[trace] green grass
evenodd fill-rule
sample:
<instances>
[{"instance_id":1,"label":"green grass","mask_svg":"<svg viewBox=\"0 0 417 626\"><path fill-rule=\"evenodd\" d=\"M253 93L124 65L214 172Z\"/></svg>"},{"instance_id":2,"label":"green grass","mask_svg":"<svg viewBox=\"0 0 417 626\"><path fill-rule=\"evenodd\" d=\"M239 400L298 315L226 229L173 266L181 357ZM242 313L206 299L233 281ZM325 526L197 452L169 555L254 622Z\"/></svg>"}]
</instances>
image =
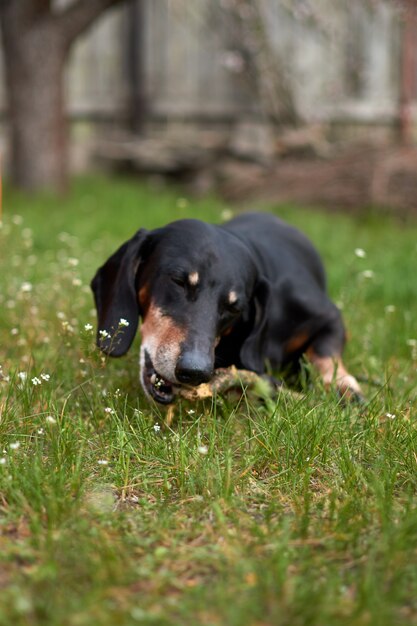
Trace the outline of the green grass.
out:
<instances>
[{"instance_id":1,"label":"green grass","mask_svg":"<svg viewBox=\"0 0 417 626\"><path fill-rule=\"evenodd\" d=\"M88 284L98 265L140 226L154 227L184 215L219 221L226 208L218 200L187 201L174 192L147 188L128 180L78 180L69 199L31 198L7 192L0 238L0 360L3 376L0 386L0 624L72 626L150 624L253 626L417 624L417 431L416 427L417 299L417 225L368 214L358 218L287 207L270 208L304 230L321 250L328 270L331 295L342 306L351 337L345 359L351 372L377 382L364 386L370 403L365 407L345 406L318 386L307 387L302 398L290 396L264 405L251 396L203 404L179 403L172 427L164 427L164 412L148 404L138 387L137 344L125 359L106 361L95 351L92 332L84 328L95 320ZM366 250L366 258L355 256L356 247Z\"/></svg>"}]
</instances>

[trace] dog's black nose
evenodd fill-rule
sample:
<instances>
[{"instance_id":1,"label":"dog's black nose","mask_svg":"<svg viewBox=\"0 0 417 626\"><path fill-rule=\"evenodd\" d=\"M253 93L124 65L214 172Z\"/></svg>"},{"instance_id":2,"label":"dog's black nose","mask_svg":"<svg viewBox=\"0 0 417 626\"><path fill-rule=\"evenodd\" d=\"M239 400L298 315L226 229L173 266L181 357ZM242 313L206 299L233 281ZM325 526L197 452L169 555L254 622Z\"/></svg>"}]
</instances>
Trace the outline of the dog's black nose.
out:
<instances>
[{"instance_id":1,"label":"dog's black nose","mask_svg":"<svg viewBox=\"0 0 417 626\"><path fill-rule=\"evenodd\" d=\"M196 386L202 383L207 382L212 378L213 372L213 365L211 360L197 353L191 352L183 354L178 361L176 366L175 373L178 382L188 385Z\"/></svg>"}]
</instances>

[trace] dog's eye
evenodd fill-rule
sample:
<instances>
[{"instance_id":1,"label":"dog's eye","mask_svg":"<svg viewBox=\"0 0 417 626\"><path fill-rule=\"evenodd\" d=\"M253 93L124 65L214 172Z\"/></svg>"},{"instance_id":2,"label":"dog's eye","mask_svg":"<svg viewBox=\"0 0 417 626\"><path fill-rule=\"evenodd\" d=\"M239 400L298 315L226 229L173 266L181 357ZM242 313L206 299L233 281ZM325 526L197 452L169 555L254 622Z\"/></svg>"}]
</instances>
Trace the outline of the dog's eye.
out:
<instances>
[{"instance_id":1,"label":"dog's eye","mask_svg":"<svg viewBox=\"0 0 417 626\"><path fill-rule=\"evenodd\" d=\"M171 280L177 285L183 288L184 288L187 286L187 282L185 278L180 276L171 276Z\"/></svg>"},{"instance_id":2,"label":"dog's eye","mask_svg":"<svg viewBox=\"0 0 417 626\"><path fill-rule=\"evenodd\" d=\"M226 311L230 314L235 315L237 315L241 313L241 309L239 304L237 302L233 303L229 303L229 301L225 306Z\"/></svg>"}]
</instances>

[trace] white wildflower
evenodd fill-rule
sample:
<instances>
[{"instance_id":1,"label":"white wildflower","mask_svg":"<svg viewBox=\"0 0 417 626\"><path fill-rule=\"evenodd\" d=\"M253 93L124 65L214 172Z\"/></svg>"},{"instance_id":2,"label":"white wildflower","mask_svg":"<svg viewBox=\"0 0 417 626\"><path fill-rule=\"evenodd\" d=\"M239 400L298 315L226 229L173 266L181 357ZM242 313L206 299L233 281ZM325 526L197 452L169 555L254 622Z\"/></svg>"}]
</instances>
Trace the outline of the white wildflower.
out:
<instances>
[{"instance_id":1,"label":"white wildflower","mask_svg":"<svg viewBox=\"0 0 417 626\"><path fill-rule=\"evenodd\" d=\"M228 209L226 209L221 212L221 216L220 216L222 221L227 221L233 218L233 214L232 210Z\"/></svg>"},{"instance_id":2,"label":"white wildflower","mask_svg":"<svg viewBox=\"0 0 417 626\"><path fill-rule=\"evenodd\" d=\"M391 314L395 312L396 310L396 306L394 305L388 305L385 307L385 311L387 314Z\"/></svg>"},{"instance_id":3,"label":"white wildflower","mask_svg":"<svg viewBox=\"0 0 417 626\"><path fill-rule=\"evenodd\" d=\"M208 453L208 447L205 445L199 445L197 449L199 453L199 454L203 455L207 455Z\"/></svg>"},{"instance_id":4,"label":"white wildflower","mask_svg":"<svg viewBox=\"0 0 417 626\"><path fill-rule=\"evenodd\" d=\"M8 460L4 457L1 457L0 460L0 465L5 465L7 461Z\"/></svg>"},{"instance_id":5,"label":"white wildflower","mask_svg":"<svg viewBox=\"0 0 417 626\"><path fill-rule=\"evenodd\" d=\"M110 414L114 414L114 409L110 407L105 407L104 410L105 413Z\"/></svg>"},{"instance_id":6,"label":"white wildflower","mask_svg":"<svg viewBox=\"0 0 417 626\"><path fill-rule=\"evenodd\" d=\"M98 460L97 463L98 465L102 465L103 466L108 465L108 460L102 459Z\"/></svg>"},{"instance_id":7,"label":"white wildflower","mask_svg":"<svg viewBox=\"0 0 417 626\"><path fill-rule=\"evenodd\" d=\"M17 328L12 328L10 332L10 333L12 336L16 336L19 332L19 329Z\"/></svg>"},{"instance_id":8,"label":"white wildflower","mask_svg":"<svg viewBox=\"0 0 417 626\"><path fill-rule=\"evenodd\" d=\"M396 415L388 412L384 415L388 418L391 419L395 419L396 417Z\"/></svg>"},{"instance_id":9,"label":"white wildflower","mask_svg":"<svg viewBox=\"0 0 417 626\"><path fill-rule=\"evenodd\" d=\"M184 209L188 207L189 203L187 199L182 197L177 199L177 207L181 209Z\"/></svg>"},{"instance_id":10,"label":"white wildflower","mask_svg":"<svg viewBox=\"0 0 417 626\"><path fill-rule=\"evenodd\" d=\"M100 337L103 339L109 338L110 336L110 334L105 330L100 330L99 333Z\"/></svg>"},{"instance_id":11,"label":"white wildflower","mask_svg":"<svg viewBox=\"0 0 417 626\"><path fill-rule=\"evenodd\" d=\"M33 287L31 283L29 282L23 282L20 288L21 291L27 293L32 291Z\"/></svg>"},{"instance_id":12,"label":"white wildflower","mask_svg":"<svg viewBox=\"0 0 417 626\"><path fill-rule=\"evenodd\" d=\"M158 424L154 424L153 428L155 432L159 432L161 429L160 425Z\"/></svg>"},{"instance_id":13,"label":"white wildflower","mask_svg":"<svg viewBox=\"0 0 417 626\"><path fill-rule=\"evenodd\" d=\"M50 424L56 424L56 420L53 416L49 415L50 416L46 416L45 421L49 423Z\"/></svg>"},{"instance_id":14,"label":"white wildflower","mask_svg":"<svg viewBox=\"0 0 417 626\"><path fill-rule=\"evenodd\" d=\"M20 442L13 442L15 443L11 443L9 446L11 450L17 450L20 446Z\"/></svg>"},{"instance_id":15,"label":"white wildflower","mask_svg":"<svg viewBox=\"0 0 417 626\"><path fill-rule=\"evenodd\" d=\"M42 383L42 382L39 377L36 377L32 378L32 384L35 386L41 385Z\"/></svg>"},{"instance_id":16,"label":"white wildflower","mask_svg":"<svg viewBox=\"0 0 417 626\"><path fill-rule=\"evenodd\" d=\"M361 274L364 278L369 279L370 279L374 278L375 274L373 270L364 270Z\"/></svg>"},{"instance_id":17,"label":"white wildflower","mask_svg":"<svg viewBox=\"0 0 417 626\"><path fill-rule=\"evenodd\" d=\"M365 258L366 256L366 251L361 248L356 248L354 251L355 255L359 258Z\"/></svg>"},{"instance_id":18,"label":"white wildflower","mask_svg":"<svg viewBox=\"0 0 417 626\"><path fill-rule=\"evenodd\" d=\"M39 428L37 431L38 435L44 435L45 433L45 432L44 428Z\"/></svg>"},{"instance_id":19,"label":"white wildflower","mask_svg":"<svg viewBox=\"0 0 417 626\"><path fill-rule=\"evenodd\" d=\"M75 258L68 258L68 264L69 266L74 267L78 266L79 262L79 260Z\"/></svg>"},{"instance_id":20,"label":"white wildflower","mask_svg":"<svg viewBox=\"0 0 417 626\"><path fill-rule=\"evenodd\" d=\"M84 325L84 329L87 331L91 331L93 329L93 325L89 323L88 323Z\"/></svg>"},{"instance_id":21,"label":"white wildflower","mask_svg":"<svg viewBox=\"0 0 417 626\"><path fill-rule=\"evenodd\" d=\"M19 372L18 372L17 376L22 383L26 381L27 379L27 373L23 371Z\"/></svg>"},{"instance_id":22,"label":"white wildflower","mask_svg":"<svg viewBox=\"0 0 417 626\"><path fill-rule=\"evenodd\" d=\"M48 374L42 373L41 375L41 379L46 382L48 382L50 379L50 375Z\"/></svg>"},{"instance_id":23,"label":"white wildflower","mask_svg":"<svg viewBox=\"0 0 417 626\"><path fill-rule=\"evenodd\" d=\"M129 322L126 319L122 318L121 318L119 322L119 326L122 327L127 327L129 326Z\"/></svg>"}]
</instances>

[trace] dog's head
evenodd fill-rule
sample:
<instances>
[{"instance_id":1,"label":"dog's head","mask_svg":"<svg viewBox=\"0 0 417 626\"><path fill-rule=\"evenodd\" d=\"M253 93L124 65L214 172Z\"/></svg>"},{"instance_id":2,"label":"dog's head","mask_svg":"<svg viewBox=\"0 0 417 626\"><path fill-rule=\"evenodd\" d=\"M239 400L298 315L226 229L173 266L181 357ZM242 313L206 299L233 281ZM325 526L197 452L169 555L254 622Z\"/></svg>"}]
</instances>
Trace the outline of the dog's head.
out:
<instances>
[{"instance_id":1,"label":"dog's head","mask_svg":"<svg viewBox=\"0 0 417 626\"><path fill-rule=\"evenodd\" d=\"M211 379L214 370L216 349L224 337L230 339L235 328L240 326L238 345L239 362L235 364L254 371L263 371L263 341L265 333L268 286L259 274L251 252L240 240L221 227L209 225L195 220L180 220L160 229L152 231L139 230L134 237L120 247L97 272L92 284L98 315L97 343L104 352L112 356L120 356L126 353L134 339L140 318L142 318L140 359L141 381L146 393L158 402L167 404L173 400L176 387L182 385L198 385Z\"/></svg>"}]
</instances>

